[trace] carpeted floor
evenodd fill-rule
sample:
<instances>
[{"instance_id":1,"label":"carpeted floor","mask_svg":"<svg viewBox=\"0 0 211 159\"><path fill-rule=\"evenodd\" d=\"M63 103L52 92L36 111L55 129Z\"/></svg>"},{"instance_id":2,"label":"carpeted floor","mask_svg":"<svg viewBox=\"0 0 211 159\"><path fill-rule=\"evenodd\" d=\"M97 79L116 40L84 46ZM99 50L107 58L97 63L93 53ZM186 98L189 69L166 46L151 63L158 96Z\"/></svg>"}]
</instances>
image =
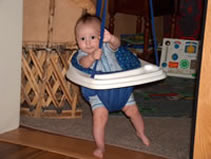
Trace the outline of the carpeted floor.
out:
<instances>
[{"instance_id":1,"label":"carpeted floor","mask_svg":"<svg viewBox=\"0 0 211 159\"><path fill-rule=\"evenodd\" d=\"M109 144L122 147L129 149L143 152L147 152L153 154L165 157L171 159L188 159L189 157L190 138L191 122L191 118L185 117L176 118L174 117L144 117L146 133L150 139L151 143L150 147L145 147L140 140L136 137L135 132L129 121L125 116L119 115L110 115L108 123L106 130L106 143ZM20 125L44 131L62 135L67 136L90 140L93 140L92 133L92 115L88 105L84 104L83 107L83 119L44 119L21 116Z\"/></svg>"}]
</instances>

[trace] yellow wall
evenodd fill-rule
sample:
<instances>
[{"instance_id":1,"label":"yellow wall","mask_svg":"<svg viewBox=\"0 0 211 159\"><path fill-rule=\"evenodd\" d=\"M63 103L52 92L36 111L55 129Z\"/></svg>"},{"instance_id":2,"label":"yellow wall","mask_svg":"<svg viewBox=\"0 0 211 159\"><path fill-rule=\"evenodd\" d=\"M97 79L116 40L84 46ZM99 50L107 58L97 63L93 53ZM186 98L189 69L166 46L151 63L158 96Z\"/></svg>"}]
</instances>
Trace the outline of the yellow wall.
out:
<instances>
[{"instance_id":1,"label":"yellow wall","mask_svg":"<svg viewBox=\"0 0 211 159\"><path fill-rule=\"evenodd\" d=\"M120 36L122 34L132 34L136 33L136 20L137 20L136 16L124 14L118 13L115 16L115 27L114 34L118 36ZM155 17L155 22L156 36L158 41L161 41L163 37L163 17ZM142 33L144 30L144 25L142 28ZM107 25L108 23L108 18L107 20ZM144 24L144 19L143 21L143 26ZM109 18L109 15L108 16Z\"/></svg>"},{"instance_id":2,"label":"yellow wall","mask_svg":"<svg viewBox=\"0 0 211 159\"><path fill-rule=\"evenodd\" d=\"M26 43L38 44L39 43L48 43L46 42L53 43L65 43L71 45L75 43L74 30L75 24L77 20L82 14L82 12L86 9L88 12L93 13L95 12L95 7L92 1L88 0L56 0L52 1L48 0L24 0L23 27L23 42Z\"/></svg>"}]
</instances>

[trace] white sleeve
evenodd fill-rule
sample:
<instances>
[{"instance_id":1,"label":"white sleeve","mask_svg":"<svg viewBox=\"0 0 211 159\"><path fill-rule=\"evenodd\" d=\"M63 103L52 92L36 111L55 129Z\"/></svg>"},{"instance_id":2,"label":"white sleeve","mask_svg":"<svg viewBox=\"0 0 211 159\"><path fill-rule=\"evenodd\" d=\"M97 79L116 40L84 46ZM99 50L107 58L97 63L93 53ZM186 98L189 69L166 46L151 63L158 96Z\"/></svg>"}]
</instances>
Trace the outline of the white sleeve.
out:
<instances>
[{"instance_id":1,"label":"white sleeve","mask_svg":"<svg viewBox=\"0 0 211 159\"><path fill-rule=\"evenodd\" d=\"M88 56L86 55L88 54L80 50L78 50L77 60L79 64L79 60L84 56Z\"/></svg>"},{"instance_id":2,"label":"white sleeve","mask_svg":"<svg viewBox=\"0 0 211 159\"><path fill-rule=\"evenodd\" d=\"M109 43L105 43L103 44L105 49L106 49L110 52L114 53L119 50L118 49L118 48L115 50L114 50L110 47Z\"/></svg>"}]
</instances>

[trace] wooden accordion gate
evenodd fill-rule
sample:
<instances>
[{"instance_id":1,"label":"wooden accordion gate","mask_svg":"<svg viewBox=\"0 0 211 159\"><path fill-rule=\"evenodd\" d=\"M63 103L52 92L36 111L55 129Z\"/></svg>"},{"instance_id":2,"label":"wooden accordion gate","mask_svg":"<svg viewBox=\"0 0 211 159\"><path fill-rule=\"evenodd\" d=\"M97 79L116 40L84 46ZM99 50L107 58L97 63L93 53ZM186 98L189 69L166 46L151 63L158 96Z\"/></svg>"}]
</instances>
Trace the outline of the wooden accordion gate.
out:
<instances>
[{"instance_id":1,"label":"wooden accordion gate","mask_svg":"<svg viewBox=\"0 0 211 159\"><path fill-rule=\"evenodd\" d=\"M31 116L38 117L45 117L68 118L76 118L81 117L81 110L77 104L77 100L79 92L79 88L75 85L68 81L65 77L66 72L68 68L70 59L73 52L75 48L69 49L62 47L57 47L49 49L45 47L33 46L24 46L22 54L22 73L21 80L22 84L21 89L21 113Z\"/></svg>"},{"instance_id":2,"label":"wooden accordion gate","mask_svg":"<svg viewBox=\"0 0 211 159\"><path fill-rule=\"evenodd\" d=\"M22 64L21 108L21 115L28 115L34 117L69 118L78 118L82 116L82 111L77 101L79 96L79 88L75 85L66 79L65 73L68 69L71 56L73 52L77 49L74 30L75 24L80 16L85 12L94 13L95 11L95 6L92 0L24 0L23 13L23 35Z\"/></svg>"}]
</instances>

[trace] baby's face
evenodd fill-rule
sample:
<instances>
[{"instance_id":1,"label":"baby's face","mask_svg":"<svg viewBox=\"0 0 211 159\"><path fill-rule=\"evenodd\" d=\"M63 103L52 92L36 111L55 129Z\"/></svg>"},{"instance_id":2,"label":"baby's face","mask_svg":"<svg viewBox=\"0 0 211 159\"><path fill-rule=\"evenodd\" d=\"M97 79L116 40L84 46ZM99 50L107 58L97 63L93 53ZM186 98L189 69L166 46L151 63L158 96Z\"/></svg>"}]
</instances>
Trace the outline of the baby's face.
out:
<instances>
[{"instance_id":1,"label":"baby's face","mask_svg":"<svg viewBox=\"0 0 211 159\"><path fill-rule=\"evenodd\" d=\"M88 23L79 23L76 29L76 37L78 45L80 49L88 54L91 54L96 51L99 47L100 31L100 27L99 23L92 21L94 22Z\"/></svg>"}]
</instances>

